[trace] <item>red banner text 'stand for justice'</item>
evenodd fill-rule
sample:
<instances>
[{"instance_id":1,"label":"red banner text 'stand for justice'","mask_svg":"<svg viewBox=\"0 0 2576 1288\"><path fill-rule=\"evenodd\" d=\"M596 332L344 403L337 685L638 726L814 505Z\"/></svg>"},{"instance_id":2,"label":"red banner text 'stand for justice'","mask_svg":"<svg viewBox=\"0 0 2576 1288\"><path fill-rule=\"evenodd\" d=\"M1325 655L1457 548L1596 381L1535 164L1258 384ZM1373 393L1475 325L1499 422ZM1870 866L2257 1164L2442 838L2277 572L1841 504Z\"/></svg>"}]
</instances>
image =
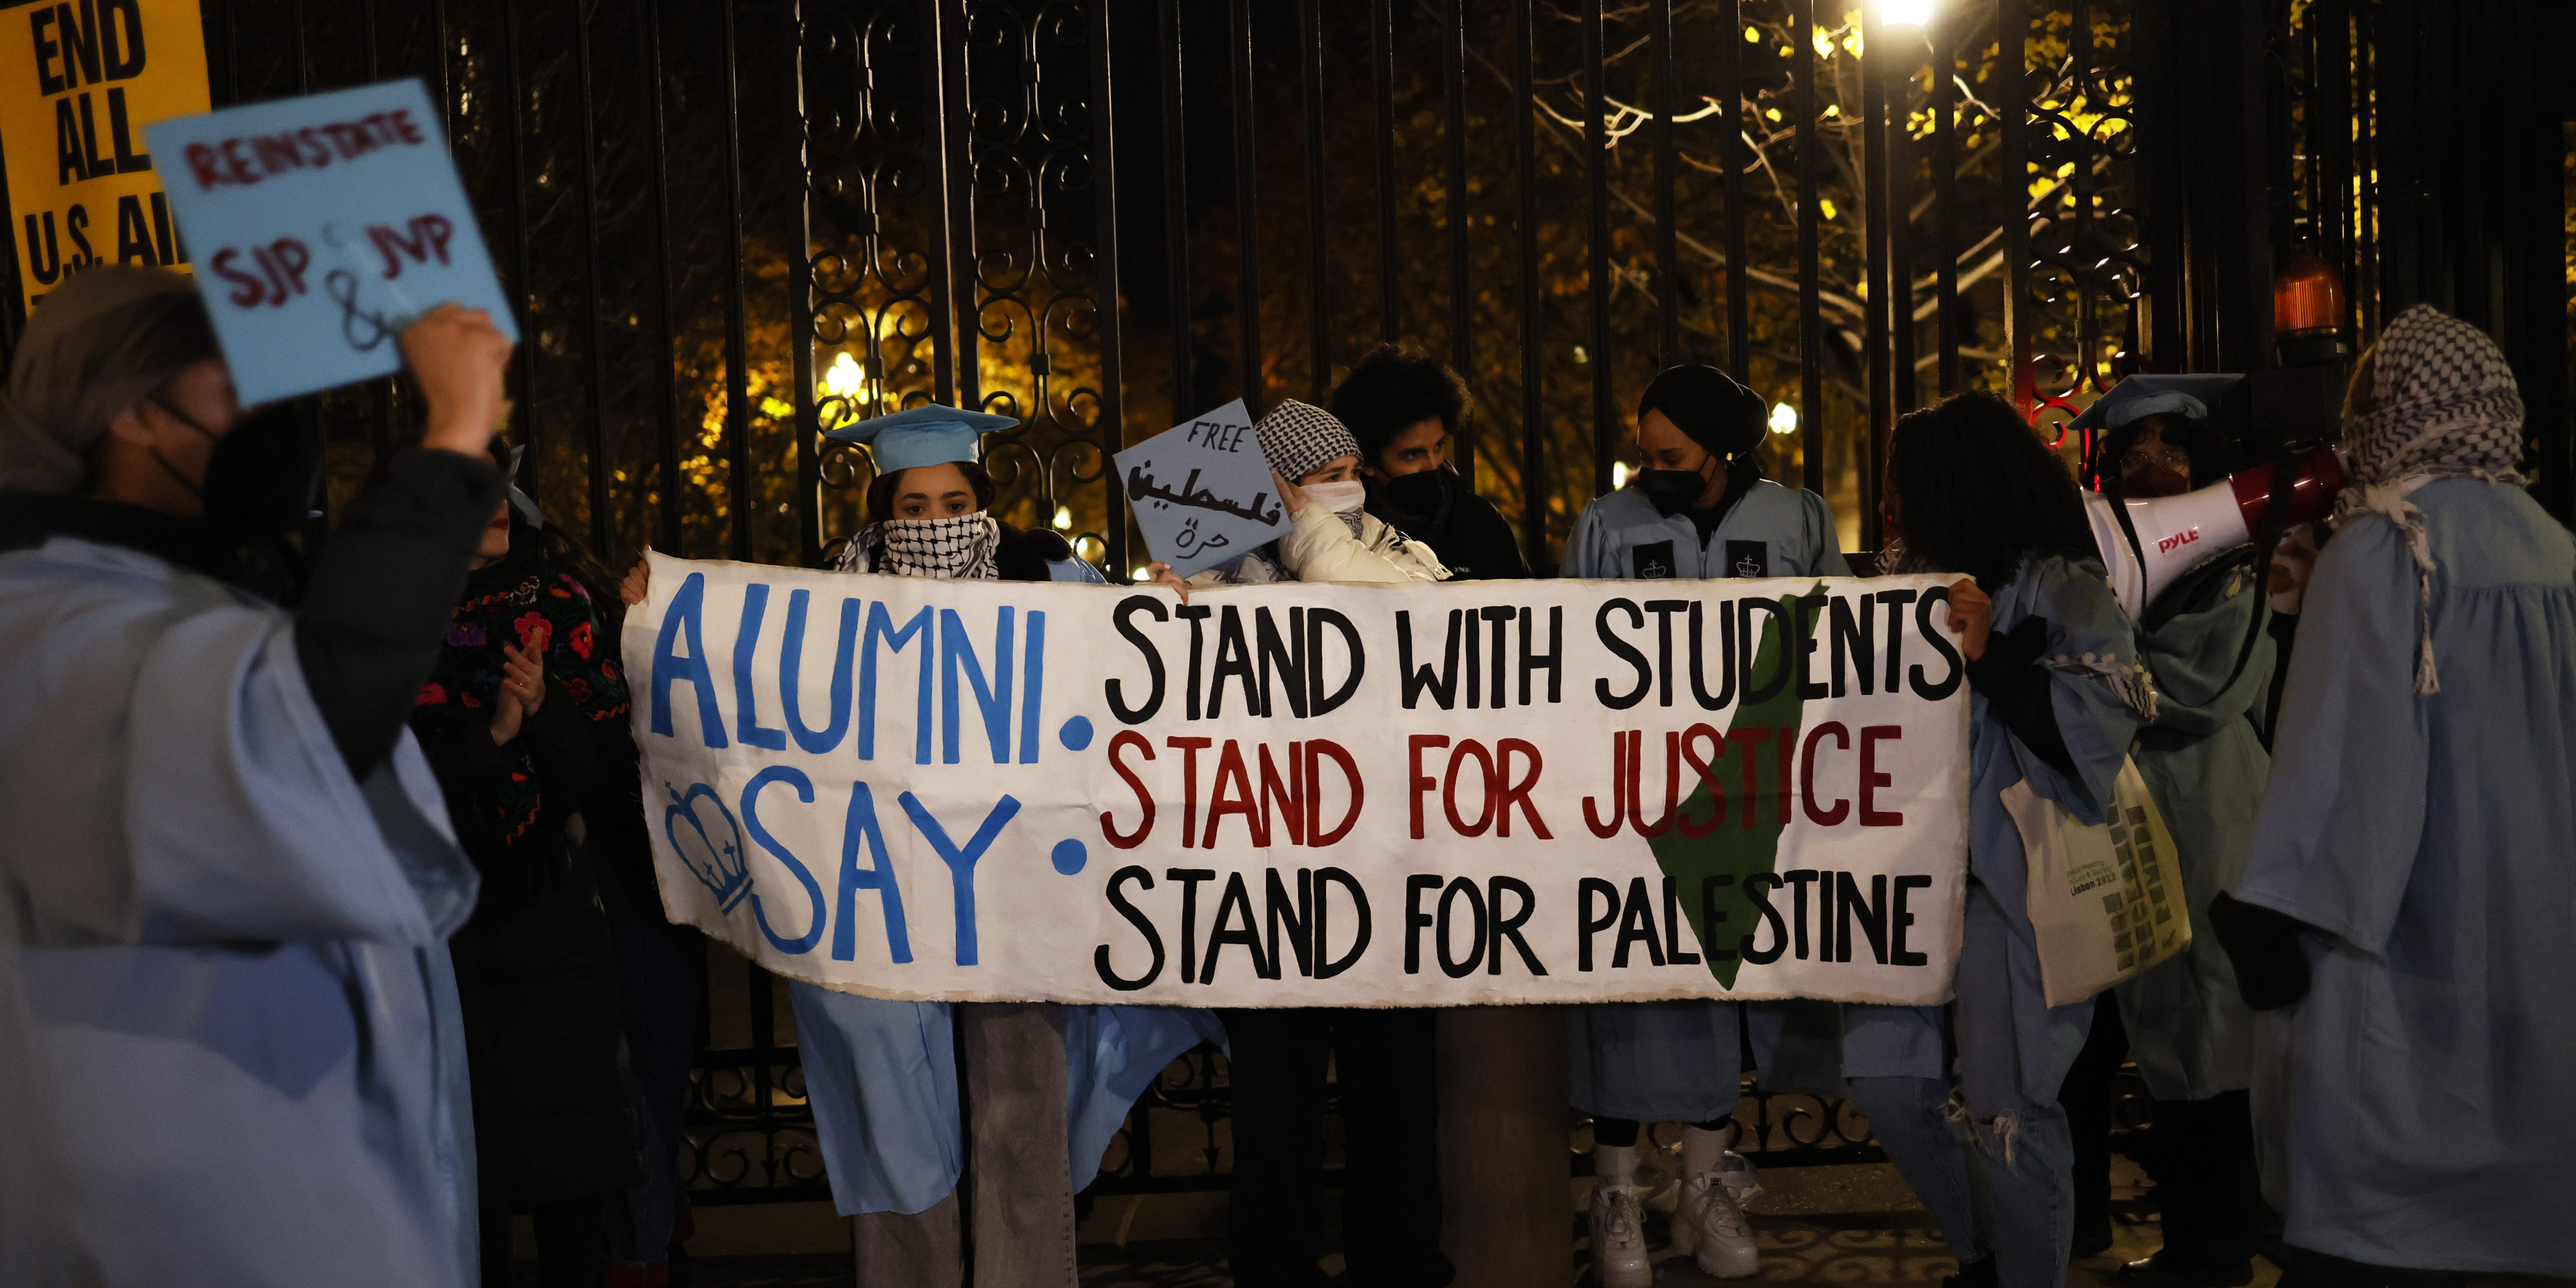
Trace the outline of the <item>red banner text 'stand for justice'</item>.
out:
<instances>
[{"instance_id":1,"label":"red banner text 'stand for justice'","mask_svg":"<svg viewBox=\"0 0 2576 1288\"><path fill-rule=\"evenodd\" d=\"M854 992L900 998L1363 1006L1794 996L1914 1004L1947 999L1957 951L1965 853L1967 691L1939 577L1247 587L1193 594L1074 584L971 584L654 558L653 597L624 628L648 807L666 906L776 971Z\"/></svg>"}]
</instances>

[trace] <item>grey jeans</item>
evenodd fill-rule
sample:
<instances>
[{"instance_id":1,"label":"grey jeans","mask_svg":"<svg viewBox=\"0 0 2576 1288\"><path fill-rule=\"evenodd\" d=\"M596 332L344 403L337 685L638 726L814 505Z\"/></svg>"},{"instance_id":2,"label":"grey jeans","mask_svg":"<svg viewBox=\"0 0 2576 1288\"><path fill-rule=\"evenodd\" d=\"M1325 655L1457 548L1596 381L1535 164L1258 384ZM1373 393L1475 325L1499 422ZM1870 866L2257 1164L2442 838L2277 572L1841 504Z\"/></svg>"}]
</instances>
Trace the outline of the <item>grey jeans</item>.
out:
<instances>
[{"instance_id":1,"label":"grey jeans","mask_svg":"<svg viewBox=\"0 0 2576 1288\"><path fill-rule=\"evenodd\" d=\"M959 1195L954 1192L920 1214L872 1213L851 1219L859 1288L1077 1288L1074 1209L1068 1158L1063 1007L1046 1003L955 1004L950 1015L961 1036L968 1164L961 1184L971 1205L973 1284L965 1283L965 1230L961 1228Z\"/></svg>"}]
</instances>

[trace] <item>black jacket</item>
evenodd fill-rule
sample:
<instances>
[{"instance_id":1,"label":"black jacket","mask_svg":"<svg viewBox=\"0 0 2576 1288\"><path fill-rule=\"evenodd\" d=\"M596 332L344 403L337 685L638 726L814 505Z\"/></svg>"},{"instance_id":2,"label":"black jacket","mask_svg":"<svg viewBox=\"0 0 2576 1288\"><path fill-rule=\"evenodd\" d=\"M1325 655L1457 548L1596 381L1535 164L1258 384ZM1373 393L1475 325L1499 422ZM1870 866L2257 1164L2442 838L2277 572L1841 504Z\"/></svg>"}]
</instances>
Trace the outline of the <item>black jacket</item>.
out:
<instances>
[{"instance_id":1,"label":"black jacket","mask_svg":"<svg viewBox=\"0 0 2576 1288\"><path fill-rule=\"evenodd\" d=\"M1437 501L1424 513L1397 504L1384 483L1369 480L1366 511L1399 531L1430 546L1450 572L1452 580L1524 579L1531 574L1518 542L1518 534L1490 503L1469 489L1457 475L1444 466L1431 473L1439 480Z\"/></svg>"}]
</instances>

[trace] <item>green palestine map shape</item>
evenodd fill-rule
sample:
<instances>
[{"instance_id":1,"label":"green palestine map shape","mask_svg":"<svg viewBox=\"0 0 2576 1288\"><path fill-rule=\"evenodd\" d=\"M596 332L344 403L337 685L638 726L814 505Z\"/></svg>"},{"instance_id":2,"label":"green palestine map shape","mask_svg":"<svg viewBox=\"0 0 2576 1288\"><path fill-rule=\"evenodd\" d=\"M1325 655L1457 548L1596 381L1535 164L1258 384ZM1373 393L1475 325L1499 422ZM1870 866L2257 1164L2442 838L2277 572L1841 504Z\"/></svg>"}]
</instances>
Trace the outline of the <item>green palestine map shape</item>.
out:
<instances>
[{"instance_id":1,"label":"green palestine map shape","mask_svg":"<svg viewBox=\"0 0 2576 1288\"><path fill-rule=\"evenodd\" d=\"M1732 992L1740 966L1739 937L1758 929L1761 923L1742 887L1747 875L1774 873L1782 827L1779 806L1783 788L1777 740L1798 737L1803 705L1794 672L1796 653L1784 651L1782 621L1797 622L1797 597L1784 597L1767 620L1747 677L1760 682L1790 671L1775 693L1758 703L1738 702L1728 729L1769 728L1770 740L1745 747L1730 743L1710 772L1729 793L1727 817L1706 836L1685 837L1679 825L1648 841L1662 872L1677 880L1680 905L1702 947L1702 960L1722 986ZM1711 874L1732 877L1717 890L1712 904L1721 919L1716 937L1703 922L1702 881ZM1715 804L1708 785L1699 782L1681 805L1680 816L1704 821ZM1750 800L1740 799L1746 754L1754 756L1756 789ZM1706 950L1714 938L1715 947L1729 951L1722 961ZM1752 809L1753 826L1743 826L1745 809ZM1809 594L1823 592L1821 581Z\"/></svg>"}]
</instances>

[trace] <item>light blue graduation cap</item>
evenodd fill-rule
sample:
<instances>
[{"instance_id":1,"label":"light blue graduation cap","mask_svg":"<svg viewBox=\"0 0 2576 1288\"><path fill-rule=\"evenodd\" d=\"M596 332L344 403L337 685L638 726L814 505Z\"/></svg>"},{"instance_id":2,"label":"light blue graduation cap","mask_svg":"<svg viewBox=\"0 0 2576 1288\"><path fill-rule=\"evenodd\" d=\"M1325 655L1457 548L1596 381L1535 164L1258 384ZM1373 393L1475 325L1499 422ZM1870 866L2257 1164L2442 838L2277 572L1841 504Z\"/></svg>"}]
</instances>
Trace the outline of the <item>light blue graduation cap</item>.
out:
<instances>
[{"instance_id":1,"label":"light blue graduation cap","mask_svg":"<svg viewBox=\"0 0 2576 1288\"><path fill-rule=\"evenodd\" d=\"M2194 419L2207 420L2211 409L2242 376L2238 374L2142 375L2127 376L2071 422L2070 429L2115 430L2151 414L2178 414Z\"/></svg>"},{"instance_id":2,"label":"light blue graduation cap","mask_svg":"<svg viewBox=\"0 0 2576 1288\"><path fill-rule=\"evenodd\" d=\"M511 448L506 477L510 480L508 490L508 499L512 508L532 530L541 530L544 526L543 516L533 499L520 488L516 481L526 448L522 445Z\"/></svg>"},{"instance_id":3,"label":"light blue graduation cap","mask_svg":"<svg viewBox=\"0 0 2576 1288\"><path fill-rule=\"evenodd\" d=\"M881 475L916 467L953 462L974 462L980 459L979 443L982 433L1009 429L1021 423L1014 418L931 404L861 421L827 431L826 436L837 440L867 444Z\"/></svg>"}]
</instances>

